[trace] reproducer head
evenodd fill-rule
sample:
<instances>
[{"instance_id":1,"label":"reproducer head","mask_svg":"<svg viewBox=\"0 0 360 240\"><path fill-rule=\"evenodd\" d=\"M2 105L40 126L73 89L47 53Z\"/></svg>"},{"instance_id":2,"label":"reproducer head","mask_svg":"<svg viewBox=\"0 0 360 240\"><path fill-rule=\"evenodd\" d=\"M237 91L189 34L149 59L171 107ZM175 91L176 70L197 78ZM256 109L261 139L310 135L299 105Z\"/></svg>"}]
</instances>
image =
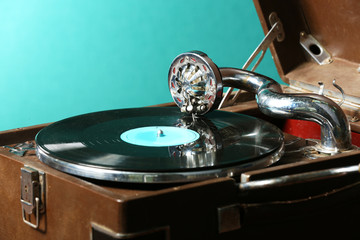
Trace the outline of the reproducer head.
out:
<instances>
[{"instance_id":1,"label":"reproducer head","mask_svg":"<svg viewBox=\"0 0 360 240\"><path fill-rule=\"evenodd\" d=\"M169 88L174 101L178 105L182 112L185 112L189 114L202 115L212 110L217 108L221 100L222 94L222 86L221 75L219 69L205 53L194 51L181 54L174 59L169 70L168 80L169 82Z\"/></svg>"}]
</instances>

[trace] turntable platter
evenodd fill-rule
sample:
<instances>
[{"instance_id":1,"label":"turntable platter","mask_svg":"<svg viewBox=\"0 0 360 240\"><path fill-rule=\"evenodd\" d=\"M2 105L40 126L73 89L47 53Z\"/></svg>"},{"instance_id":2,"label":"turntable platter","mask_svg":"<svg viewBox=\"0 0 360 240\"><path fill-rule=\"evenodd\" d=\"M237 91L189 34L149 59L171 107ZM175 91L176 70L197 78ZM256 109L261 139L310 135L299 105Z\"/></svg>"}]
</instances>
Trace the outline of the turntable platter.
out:
<instances>
[{"instance_id":1,"label":"turntable platter","mask_svg":"<svg viewBox=\"0 0 360 240\"><path fill-rule=\"evenodd\" d=\"M41 161L61 171L84 177L110 181L152 183L181 182L197 181L208 178L224 176L236 176L245 170L263 167L268 165L279 159L283 148L283 134L278 128L269 123L259 119L245 115L220 111L215 111L203 117L194 118L183 113L176 108L135 108L129 109L113 110L86 114L69 118L52 124L40 131L36 137L37 155Z\"/></svg>"}]
</instances>

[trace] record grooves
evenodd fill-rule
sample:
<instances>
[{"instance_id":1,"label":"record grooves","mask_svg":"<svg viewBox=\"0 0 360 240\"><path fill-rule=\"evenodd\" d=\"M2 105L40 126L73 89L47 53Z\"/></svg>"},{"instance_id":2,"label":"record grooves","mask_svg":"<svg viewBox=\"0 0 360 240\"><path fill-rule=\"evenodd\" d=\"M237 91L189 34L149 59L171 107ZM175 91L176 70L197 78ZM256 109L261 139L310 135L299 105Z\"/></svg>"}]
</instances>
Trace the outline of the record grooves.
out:
<instances>
[{"instance_id":1,"label":"record grooves","mask_svg":"<svg viewBox=\"0 0 360 240\"><path fill-rule=\"evenodd\" d=\"M37 149L37 155L41 161L59 170L75 175L102 180L106 180L122 182L163 183L196 181L212 177L229 176L236 176L245 170L263 167L268 165L279 159L283 148L283 133L276 127L260 119L241 114L217 111L207 114L206 117L194 118L182 113L176 108L133 108L98 112L72 117L52 124L40 131L36 137ZM130 143L123 140L120 136L129 131L143 128L152 130L148 134L157 134L153 139L158 139L164 136L168 139L172 139L177 143L161 146L147 146ZM192 133L193 139L186 141L182 139L182 134ZM140 141L143 136L140 130ZM169 132L168 128L176 130Z\"/></svg>"}]
</instances>

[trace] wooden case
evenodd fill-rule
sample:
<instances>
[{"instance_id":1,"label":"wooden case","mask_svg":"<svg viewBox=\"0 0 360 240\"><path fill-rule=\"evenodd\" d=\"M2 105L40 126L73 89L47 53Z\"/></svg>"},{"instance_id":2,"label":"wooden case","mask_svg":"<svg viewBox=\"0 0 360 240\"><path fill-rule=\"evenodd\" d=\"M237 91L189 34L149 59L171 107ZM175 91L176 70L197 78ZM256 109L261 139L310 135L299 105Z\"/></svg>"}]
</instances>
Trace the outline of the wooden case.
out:
<instances>
[{"instance_id":1,"label":"wooden case","mask_svg":"<svg viewBox=\"0 0 360 240\"><path fill-rule=\"evenodd\" d=\"M111 239L225 239L269 237L288 238L339 236L348 237L357 233L357 216L360 212L360 179L359 174L341 175L331 179L319 179L314 182L301 181L282 186L246 191L240 190L239 179L227 178L217 178L189 184L151 185L111 183L80 178L55 170L39 161L36 156L34 150L28 150L24 156L18 156L8 151L10 147L25 142L33 142L37 132L46 125L36 126L0 132L0 152L0 190L2 215L0 213L0 239ZM355 119L352 125L354 132L358 131L356 119L358 111L356 99L358 89L354 86L359 78L358 67L360 52L356 45L360 40L356 22L359 17L360 5L357 1L280 1L257 0L255 4L265 33L269 30L268 15L275 11L283 23L286 36L284 41L270 46L273 56L281 77L291 85L286 91L309 91L316 89L318 78L330 89L324 93L337 98L337 90L330 88L332 79L336 77L338 84L344 88L347 97L344 107L349 115ZM264 169L248 172L243 175L249 180L261 180L332 168L336 168L359 164L360 151L353 151L347 153L310 160L296 154L290 154L281 159L278 164ZM299 43L300 33L305 32L314 36L325 50L331 53L332 63L324 65L319 65L308 58L306 53ZM299 133L291 130L291 121L270 119L259 112L254 99L245 95L240 103L225 108L226 111L239 112L263 118L272 122L287 132L295 135ZM24 213L21 199L34 189L40 192L40 199L42 207L37 215L35 210L32 214ZM29 172L34 173L35 178L26 185L22 183ZM32 224L36 224L36 215L39 216L39 227L35 229L24 222L23 217ZM294 136L285 133L286 144L292 142ZM308 130L307 134L312 135L314 130ZM305 140L298 142L300 148ZM39 176L38 184L32 185L36 180ZM300 126L308 124L300 121Z\"/></svg>"}]
</instances>

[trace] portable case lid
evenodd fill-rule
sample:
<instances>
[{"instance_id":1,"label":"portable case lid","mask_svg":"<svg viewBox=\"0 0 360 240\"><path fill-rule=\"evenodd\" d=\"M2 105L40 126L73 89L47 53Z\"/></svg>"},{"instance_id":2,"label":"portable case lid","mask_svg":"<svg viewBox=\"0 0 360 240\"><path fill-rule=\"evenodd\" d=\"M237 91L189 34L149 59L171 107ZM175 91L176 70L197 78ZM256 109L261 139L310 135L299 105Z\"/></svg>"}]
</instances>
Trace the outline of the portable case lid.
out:
<instances>
[{"instance_id":1,"label":"portable case lid","mask_svg":"<svg viewBox=\"0 0 360 240\"><path fill-rule=\"evenodd\" d=\"M324 95L333 99L339 103L343 98L341 92L333 86L333 80L336 79L336 83L342 88L345 93L345 101L342 106L345 111L352 116L358 115L360 104L360 62L360 29L359 25L360 19L360 1L356 0L344 0L340 1L320 0L289 0L285 1L281 0L254 0L256 10L265 33L267 33L271 27L269 20L270 13L275 12L282 23L285 35L285 39L281 42L274 41L270 48L273 57L279 74L283 81L290 84L290 89L305 92L319 92L320 88L318 81L323 82L325 88ZM328 54L328 58L321 59L324 55Z\"/></svg>"}]
</instances>

